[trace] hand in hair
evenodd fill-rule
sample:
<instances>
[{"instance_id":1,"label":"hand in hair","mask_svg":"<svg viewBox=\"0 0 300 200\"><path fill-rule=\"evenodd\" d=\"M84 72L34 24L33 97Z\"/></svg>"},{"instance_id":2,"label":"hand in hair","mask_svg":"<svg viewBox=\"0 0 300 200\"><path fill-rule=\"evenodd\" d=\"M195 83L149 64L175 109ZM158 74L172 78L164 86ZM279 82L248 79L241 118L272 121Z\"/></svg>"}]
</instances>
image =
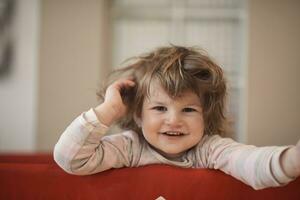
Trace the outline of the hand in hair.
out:
<instances>
[{"instance_id":1,"label":"hand in hair","mask_svg":"<svg viewBox=\"0 0 300 200\"><path fill-rule=\"evenodd\" d=\"M281 164L285 173L289 176L292 177L296 177L300 176L300 139L297 144L289 149L285 151L281 158Z\"/></svg>"},{"instance_id":2,"label":"hand in hair","mask_svg":"<svg viewBox=\"0 0 300 200\"><path fill-rule=\"evenodd\" d=\"M126 114L127 110L127 106L125 105L122 93L123 91L135 86L135 82L129 78L125 79L124 78L118 80L114 82L110 85L108 87L106 90L105 95L104 102L95 108L95 111L98 118L101 123L107 126L109 126L117 120L119 119Z\"/></svg>"}]
</instances>

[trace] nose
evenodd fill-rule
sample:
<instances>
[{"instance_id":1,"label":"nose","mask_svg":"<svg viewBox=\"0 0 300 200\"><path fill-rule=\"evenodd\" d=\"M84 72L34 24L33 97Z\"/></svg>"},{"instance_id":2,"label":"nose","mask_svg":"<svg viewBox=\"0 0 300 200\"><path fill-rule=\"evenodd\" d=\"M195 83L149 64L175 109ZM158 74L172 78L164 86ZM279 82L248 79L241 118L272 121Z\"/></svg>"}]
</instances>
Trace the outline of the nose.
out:
<instances>
[{"instance_id":1,"label":"nose","mask_svg":"<svg viewBox=\"0 0 300 200\"><path fill-rule=\"evenodd\" d=\"M175 111L169 111L166 116L166 117L165 121L168 126L175 127L173 128L180 127L182 124L182 122L180 114Z\"/></svg>"}]
</instances>

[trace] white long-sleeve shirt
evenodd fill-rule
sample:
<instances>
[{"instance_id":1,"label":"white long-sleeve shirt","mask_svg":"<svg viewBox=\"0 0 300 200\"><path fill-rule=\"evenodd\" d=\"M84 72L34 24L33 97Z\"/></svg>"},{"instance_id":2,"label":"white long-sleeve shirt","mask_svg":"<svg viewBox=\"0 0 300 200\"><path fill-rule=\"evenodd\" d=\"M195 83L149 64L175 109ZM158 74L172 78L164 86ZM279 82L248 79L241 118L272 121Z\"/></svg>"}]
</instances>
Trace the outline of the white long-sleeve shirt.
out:
<instances>
[{"instance_id":1,"label":"white long-sleeve shirt","mask_svg":"<svg viewBox=\"0 0 300 200\"><path fill-rule=\"evenodd\" d=\"M238 143L228 138L223 138L217 135L210 136L205 135L198 144L184 154L181 160L171 160L160 154L152 148L142 136L132 131L125 131L121 133L112 135L105 135L108 128L100 123L93 109L91 109L87 112L83 113L70 124L61 136L54 149L54 158L57 164L67 172L72 174L83 175L93 174L113 168L130 167L135 167L152 164L165 164L189 168L201 168L218 169L257 189L284 185L294 179L285 175L280 164L280 155L291 146L286 146L278 147L274 146L270 147L258 147Z\"/></svg>"}]
</instances>

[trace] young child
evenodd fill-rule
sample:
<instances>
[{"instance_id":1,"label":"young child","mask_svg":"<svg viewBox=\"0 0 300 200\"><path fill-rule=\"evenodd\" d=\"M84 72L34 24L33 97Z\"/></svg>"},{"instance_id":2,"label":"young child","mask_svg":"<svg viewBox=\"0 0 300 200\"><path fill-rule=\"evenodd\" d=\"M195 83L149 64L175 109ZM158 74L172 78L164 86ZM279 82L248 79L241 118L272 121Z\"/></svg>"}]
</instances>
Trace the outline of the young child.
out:
<instances>
[{"instance_id":1,"label":"young child","mask_svg":"<svg viewBox=\"0 0 300 200\"><path fill-rule=\"evenodd\" d=\"M93 174L113 168L130 167L135 167L152 164L165 164L189 168L203 168L218 169L240 180L256 189L284 185L300 175L300 141L296 146L268 147L257 147L238 143L228 138L220 137L225 131L226 118L224 114L224 105L226 90L226 85L221 68L217 65L205 54L201 50L176 46L169 46L160 48L137 58L134 63L115 72L112 80L100 95L102 101L100 105L85 112L75 119L63 133L54 149L54 159L65 171L72 174L83 175ZM118 134L106 135L108 128L114 123L118 124L124 131Z\"/></svg>"}]
</instances>

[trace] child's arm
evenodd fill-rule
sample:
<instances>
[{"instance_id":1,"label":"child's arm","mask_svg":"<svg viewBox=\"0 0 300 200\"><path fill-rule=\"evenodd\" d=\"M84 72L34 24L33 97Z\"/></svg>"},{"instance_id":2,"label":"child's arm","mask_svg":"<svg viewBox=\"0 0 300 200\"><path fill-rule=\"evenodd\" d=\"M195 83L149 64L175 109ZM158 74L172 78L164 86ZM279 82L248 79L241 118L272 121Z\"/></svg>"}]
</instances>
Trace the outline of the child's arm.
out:
<instances>
[{"instance_id":1,"label":"child's arm","mask_svg":"<svg viewBox=\"0 0 300 200\"><path fill-rule=\"evenodd\" d=\"M287 173L288 169L281 164L286 163L291 161L286 159L291 159L300 160L292 156L284 156L284 154L290 155L290 150L295 148L292 146L278 146L258 147L251 145L247 145L239 143L227 138L222 138L216 135L217 136L211 136L207 141L203 141L202 151L197 151L200 153L200 157L205 158L207 162L205 165L209 168L219 169L249 185L255 189L261 189L271 187L281 186L286 184L294 179L296 174Z\"/></svg>"},{"instance_id":2,"label":"child's arm","mask_svg":"<svg viewBox=\"0 0 300 200\"><path fill-rule=\"evenodd\" d=\"M123 116L126 112L126 106L122 103L122 98L120 94L120 89L132 86L135 84L130 80L119 80L114 83L107 89L104 102L96 108L82 114L78 117L69 125L60 138L54 149L54 160L66 171L73 174L83 175L92 174L112 168L117 168L131 165L132 153L132 148L137 148L138 144L136 135L127 133L104 137L110 125L116 120Z\"/></svg>"},{"instance_id":3,"label":"child's arm","mask_svg":"<svg viewBox=\"0 0 300 200\"><path fill-rule=\"evenodd\" d=\"M283 169L283 170L288 176L293 177L298 177L300 174L300 139L297 144L293 147L289 149L284 152L281 158L281 165Z\"/></svg>"}]
</instances>

